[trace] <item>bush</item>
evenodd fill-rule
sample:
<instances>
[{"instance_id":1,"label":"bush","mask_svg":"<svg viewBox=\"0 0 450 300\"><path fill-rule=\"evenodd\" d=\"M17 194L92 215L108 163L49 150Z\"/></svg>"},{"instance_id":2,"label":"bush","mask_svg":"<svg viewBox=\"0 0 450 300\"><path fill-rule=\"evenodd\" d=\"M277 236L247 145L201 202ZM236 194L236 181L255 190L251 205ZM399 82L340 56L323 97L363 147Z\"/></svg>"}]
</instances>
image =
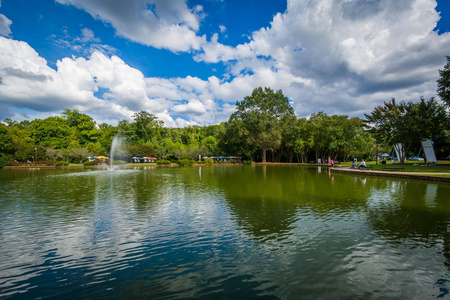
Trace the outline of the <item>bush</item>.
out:
<instances>
[{"instance_id":1,"label":"bush","mask_svg":"<svg viewBox=\"0 0 450 300\"><path fill-rule=\"evenodd\" d=\"M233 159L229 159L228 162L234 164L235 162L235 160Z\"/></svg>"},{"instance_id":2,"label":"bush","mask_svg":"<svg viewBox=\"0 0 450 300\"><path fill-rule=\"evenodd\" d=\"M97 162L93 161L88 161L84 163L84 166L93 166L99 164Z\"/></svg>"},{"instance_id":3,"label":"bush","mask_svg":"<svg viewBox=\"0 0 450 300\"><path fill-rule=\"evenodd\" d=\"M168 165L172 163L171 161L167 160L156 160L156 164L159 165Z\"/></svg>"},{"instance_id":4,"label":"bush","mask_svg":"<svg viewBox=\"0 0 450 300\"><path fill-rule=\"evenodd\" d=\"M209 158L205 159L204 158L204 163L208 165L210 165L214 164L214 163L213 159Z\"/></svg>"},{"instance_id":5,"label":"bush","mask_svg":"<svg viewBox=\"0 0 450 300\"><path fill-rule=\"evenodd\" d=\"M6 154L0 153L0 168L5 166L9 164L10 165L12 164L10 163L15 163L13 160L12 162L13 156L9 154Z\"/></svg>"},{"instance_id":6,"label":"bush","mask_svg":"<svg viewBox=\"0 0 450 300\"><path fill-rule=\"evenodd\" d=\"M194 160L186 159L182 159L177 162L181 165L179 166L190 166L194 163L196 162Z\"/></svg>"},{"instance_id":7,"label":"bush","mask_svg":"<svg viewBox=\"0 0 450 300\"><path fill-rule=\"evenodd\" d=\"M54 164L58 167L61 166L67 166L70 164L68 162L62 161L58 161Z\"/></svg>"},{"instance_id":8,"label":"bush","mask_svg":"<svg viewBox=\"0 0 450 300\"><path fill-rule=\"evenodd\" d=\"M244 165L252 165L252 161L250 160L246 160L248 161L244 161Z\"/></svg>"},{"instance_id":9,"label":"bush","mask_svg":"<svg viewBox=\"0 0 450 300\"><path fill-rule=\"evenodd\" d=\"M117 160L113 162L113 165L121 165L126 164L126 162L122 160Z\"/></svg>"},{"instance_id":10,"label":"bush","mask_svg":"<svg viewBox=\"0 0 450 300\"><path fill-rule=\"evenodd\" d=\"M179 160L178 159L175 155L171 154L170 154L166 156L166 160L170 161L170 163L175 163Z\"/></svg>"}]
</instances>

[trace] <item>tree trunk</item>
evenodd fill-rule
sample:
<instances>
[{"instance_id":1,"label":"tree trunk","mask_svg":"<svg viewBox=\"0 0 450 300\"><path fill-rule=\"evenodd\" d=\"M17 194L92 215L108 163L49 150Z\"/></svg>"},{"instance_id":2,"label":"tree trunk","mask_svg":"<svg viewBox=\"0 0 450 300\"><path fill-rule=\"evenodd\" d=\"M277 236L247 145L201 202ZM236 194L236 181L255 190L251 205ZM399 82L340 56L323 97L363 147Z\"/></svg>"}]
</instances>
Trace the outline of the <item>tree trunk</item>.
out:
<instances>
[{"instance_id":1,"label":"tree trunk","mask_svg":"<svg viewBox=\"0 0 450 300\"><path fill-rule=\"evenodd\" d=\"M261 148L262 154L262 162L265 163L266 161L266 153L267 149L263 148L262 150Z\"/></svg>"}]
</instances>

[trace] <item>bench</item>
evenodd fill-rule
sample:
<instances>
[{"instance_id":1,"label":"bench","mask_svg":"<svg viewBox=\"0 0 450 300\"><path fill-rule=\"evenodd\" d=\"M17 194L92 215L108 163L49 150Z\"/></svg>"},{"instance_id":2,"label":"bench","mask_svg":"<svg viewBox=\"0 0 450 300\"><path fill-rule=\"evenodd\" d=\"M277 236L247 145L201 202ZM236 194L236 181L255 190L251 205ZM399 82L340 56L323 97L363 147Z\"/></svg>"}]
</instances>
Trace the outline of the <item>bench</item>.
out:
<instances>
[{"instance_id":1,"label":"bench","mask_svg":"<svg viewBox=\"0 0 450 300\"><path fill-rule=\"evenodd\" d=\"M363 167L365 166L360 166L359 169L362 170L367 170L372 169L372 166L368 165L367 166Z\"/></svg>"},{"instance_id":2,"label":"bench","mask_svg":"<svg viewBox=\"0 0 450 300\"><path fill-rule=\"evenodd\" d=\"M403 167L383 167L382 169L383 171L388 170L400 170L405 171L405 168Z\"/></svg>"}]
</instances>

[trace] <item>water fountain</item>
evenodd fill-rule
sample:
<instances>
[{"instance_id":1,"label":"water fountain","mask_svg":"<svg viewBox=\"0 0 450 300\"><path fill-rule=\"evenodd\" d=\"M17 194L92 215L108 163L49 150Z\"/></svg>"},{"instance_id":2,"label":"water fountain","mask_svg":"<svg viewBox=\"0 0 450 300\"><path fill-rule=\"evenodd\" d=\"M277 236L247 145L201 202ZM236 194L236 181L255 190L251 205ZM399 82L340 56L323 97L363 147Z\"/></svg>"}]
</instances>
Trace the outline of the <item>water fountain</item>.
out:
<instances>
[{"instance_id":1,"label":"water fountain","mask_svg":"<svg viewBox=\"0 0 450 300\"><path fill-rule=\"evenodd\" d=\"M103 164L106 169L110 172L111 172L118 167L113 164L114 162L114 156L116 151L122 147L122 137L118 135L113 138L111 146L110 155L109 165L105 164Z\"/></svg>"}]
</instances>

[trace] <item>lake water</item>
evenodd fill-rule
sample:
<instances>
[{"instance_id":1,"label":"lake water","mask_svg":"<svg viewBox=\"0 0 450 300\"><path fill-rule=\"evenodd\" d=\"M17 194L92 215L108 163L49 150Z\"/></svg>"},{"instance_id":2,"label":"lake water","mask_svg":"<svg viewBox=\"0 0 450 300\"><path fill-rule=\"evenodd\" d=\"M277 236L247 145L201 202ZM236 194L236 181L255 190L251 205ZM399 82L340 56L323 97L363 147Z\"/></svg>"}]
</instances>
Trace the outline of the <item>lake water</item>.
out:
<instances>
[{"instance_id":1,"label":"lake water","mask_svg":"<svg viewBox=\"0 0 450 300\"><path fill-rule=\"evenodd\" d=\"M363 177L331 173L326 169L289 166L221 166L209 167L120 169L113 172L90 170L24 170L0 169L0 298L23 299L163 298L240 299L253 298L286 299L413 299L450 298L450 184L375 177Z\"/></svg>"}]
</instances>

